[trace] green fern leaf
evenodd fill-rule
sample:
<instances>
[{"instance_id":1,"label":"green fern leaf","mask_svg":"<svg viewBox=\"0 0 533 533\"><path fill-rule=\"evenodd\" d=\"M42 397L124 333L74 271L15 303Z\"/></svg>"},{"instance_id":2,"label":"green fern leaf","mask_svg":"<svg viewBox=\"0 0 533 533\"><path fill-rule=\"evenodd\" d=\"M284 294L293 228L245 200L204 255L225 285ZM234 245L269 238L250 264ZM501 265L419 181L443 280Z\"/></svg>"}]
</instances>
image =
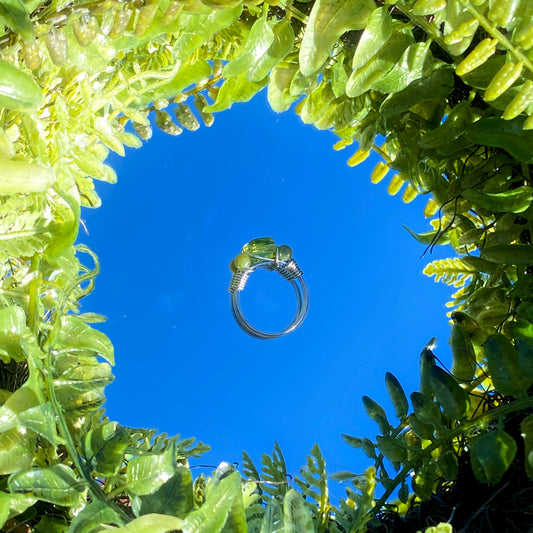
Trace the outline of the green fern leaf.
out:
<instances>
[{"instance_id":1,"label":"green fern leaf","mask_svg":"<svg viewBox=\"0 0 533 533\"><path fill-rule=\"evenodd\" d=\"M300 470L301 478L295 476L295 481L300 488L306 500L314 500L317 505L312 505L311 509L315 517L315 524L319 533L327 530L331 511L331 506L329 500L326 464L318 445L314 444L310 454L307 458L306 466Z\"/></svg>"},{"instance_id":2,"label":"green fern leaf","mask_svg":"<svg viewBox=\"0 0 533 533\"><path fill-rule=\"evenodd\" d=\"M459 258L449 258L447 259L437 260L430 263L424 268L423 273L430 277L435 275L435 281L442 281L448 285L452 285L455 287L462 287L467 281L476 271L475 269L468 265Z\"/></svg>"}]
</instances>

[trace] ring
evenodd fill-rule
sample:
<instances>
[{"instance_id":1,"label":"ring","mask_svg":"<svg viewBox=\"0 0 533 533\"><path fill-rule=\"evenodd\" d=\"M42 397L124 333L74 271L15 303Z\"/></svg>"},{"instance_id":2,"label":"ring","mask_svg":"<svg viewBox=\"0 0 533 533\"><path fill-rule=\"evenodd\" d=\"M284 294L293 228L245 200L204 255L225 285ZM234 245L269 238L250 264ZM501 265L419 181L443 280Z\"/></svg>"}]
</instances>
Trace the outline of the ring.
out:
<instances>
[{"instance_id":1,"label":"ring","mask_svg":"<svg viewBox=\"0 0 533 533\"><path fill-rule=\"evenodd\" d=\"M263 237L251 241L245 245L240 253L230 262L230 269L233 274L229 287L232 313L235 320L241 329L253 337L261 339L271 339L280 337L293 331L300 326L307 314L309 306L309 293L307 285L303 277L303 273L292 256L292 249L286 245L277 246L271 237ZM297 300L297 311L291 323L283 330L279 332L265 332L253 327L245 318L240 307L240 293L244 288L251 273L262 268L271 271L276 271L293 286Z\"/></svg>"}]
</instances>

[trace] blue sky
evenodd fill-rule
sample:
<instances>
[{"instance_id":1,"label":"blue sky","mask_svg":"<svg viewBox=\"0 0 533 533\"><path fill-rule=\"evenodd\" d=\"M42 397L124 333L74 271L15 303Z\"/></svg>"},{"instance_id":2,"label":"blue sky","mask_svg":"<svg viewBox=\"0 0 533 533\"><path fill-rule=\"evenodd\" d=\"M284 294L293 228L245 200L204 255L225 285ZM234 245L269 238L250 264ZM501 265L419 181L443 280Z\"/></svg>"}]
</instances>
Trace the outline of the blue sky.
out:
<instances>
[{"instance_id":1,"label":"blue sky","mask_svg":"<svg viewBox=\"0 0 533 533\"><path fill-rule=\"evenodd\" d=\"M410 206L386 193L386 180L374 186L369 177L377 159L373 158L353 169L345 163L357 147L334 152L335 135L304 125L292 110L278 116L268 107L264 91L253 100L217 115L212 127L172 137L154 129L154 137L139 150L129 150L125 158L114 156L109 160L119 175L117 185L96 184L104 205L82 213L90 235L80 235L79 241L87 244L100 256L101 270L94 293L83 301L83 310L104 313L109 321L99 326L114 341L116 362L114 383L107 388L107 416L129 427L153 427L165 433L196 437L213 447L198 463L240 462L244 448L259 466L262 453L270 453L276 439L281 446L290 472L295 475L315 441L322 447L329 473L342 470L361 472L370 464L363 453L346 445L339 434L374 437L378 431L364 411L360 398L364 393L382 404L394 419L383 382L387 370L399 379L408 394L418 387L418 357L427 340L437 336L437 355L449 363L447 311L445 304L453 290L421 274L427 261L446 256L448 249L420 258L425 249L402 228L402 223L421 233L430 228L422 213L427 198L417 198ZM308 317L298 330L282 338L266 341L249 338L233 321L227 288L231 275L227 265L248 240L271 235L277 243L290 245L310 287L311 302ZM293 290L280 276L260 270L252 276L242 296L244 313L256 327L279 330L291 320L295 307ZM332 482L331 489L335 499L344 494L343 484Z\"/></svg>"}]
</instances>

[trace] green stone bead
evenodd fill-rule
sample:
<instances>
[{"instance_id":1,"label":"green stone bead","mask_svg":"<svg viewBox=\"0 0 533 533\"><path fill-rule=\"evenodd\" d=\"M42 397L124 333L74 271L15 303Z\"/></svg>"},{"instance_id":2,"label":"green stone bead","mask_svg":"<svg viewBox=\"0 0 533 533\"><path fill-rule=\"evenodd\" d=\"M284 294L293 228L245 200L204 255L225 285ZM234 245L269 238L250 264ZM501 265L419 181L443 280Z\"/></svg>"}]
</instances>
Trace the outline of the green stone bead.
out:
<instances>
[{"instance_id":1,"label":"green stone bead","mask_svg":"<svg viewBox=\"0 0 533 533\"><path fill-rule=\"evenodd\" d=\"M262 238L254 239L245 245L242 250L243 253L248 254L252 256L257 256L252 258L254 263L259 259L269 259L274 260L276 257L276 252L277 248L272 237L264 237Z\"/></svg>"},{"instance_id":2,"label":"green stone bead","mask_svg":"<svg viewBox=\"0 0 533 533\"><path fill-rule=\"evenodd\" d=\"M288 246L286 245L282 245L278 247L278 259L281 261L285 262L289 261L292 257L293 253L292 249Z\"/></svg>"},{"instance_id":3,"label":"green stone bead","mask_svg":"<svg viewBox=\"0 0 533 533\"><path fill-rule=\"evenodd\" d=\"M251 265L252 261L249 255L245 253L240 253L234 258L233 263L237 270L247 270Z\"/></svg>"}]
</instances>

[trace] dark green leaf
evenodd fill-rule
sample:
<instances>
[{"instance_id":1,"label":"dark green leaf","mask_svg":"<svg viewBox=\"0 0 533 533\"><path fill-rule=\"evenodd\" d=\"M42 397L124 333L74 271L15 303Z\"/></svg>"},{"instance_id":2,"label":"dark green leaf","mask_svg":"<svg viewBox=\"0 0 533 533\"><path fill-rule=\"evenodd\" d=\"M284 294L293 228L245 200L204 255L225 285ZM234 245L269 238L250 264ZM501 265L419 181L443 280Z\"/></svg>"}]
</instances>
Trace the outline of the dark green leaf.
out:
<instances>
[{"instance_id":1,"label":"dark green leaf","mask_svg":"<svg viewBox=\"0 0 533 533\"><path fill-rule=\"evenodd\" d=\"M480 257L485 260L494 263L501 264L527 266L533 265L533 246L522 244L502 244L482 249Z\"/></svg>"},{"instance_id":2,"label":"dark green leaf","mask_svg":"<svg viewBox=\"0 0 533 533\"><path fill-rule=\"evenodd\" d=\"M474 438L470 446L470 455L472 467L475 476L480 482L490 484L495 484L499 482L511 464L516 454L517 448L517 444L509 434L502 430L494 430Z\"/></svg>"},{"instance_id":3,"label":"dark green leaf","mask_svg":"<svg viewBox=\"0 0 533 533\"><path fill-rule=\"evenodd\" d=\"M512 330L515 340L518 353L518 361L521 374L528 378L533 379L533 324L527 320L521 319L512 325Z\"/></svg>"},{"instance_id":4,"label":"dark green leaf","mask_svg":"<svg viewBox=\"0 0 533 533\"><path fill-rule=\"evenodd\" d=\"M518 353L509 339L502 334L498 333L489 336L484 345L488 368L494 386L501 394L510 395L517 397L522 397L533 381L521 373L519 365Z\"/></svg>"},{"instance_id":5,"label":"dark green leaf","mask_svg":"<svg viewBox=\"0 0 533 533\"><path fill-rule=\"evenodd\" d=\"M527 186L523 186L518 188L499 193L489 193L473 189L469 189L462 192L462 196L471 202L476 206L497 213L521 213L529 208L533 199L533 189Z\"/></svg>"},{"instance_id":6,"label":"dark green leaf","mask_svg":"<svg viewBox=\"0 0 533 533\"><path fill-rule=\"evenodd\" d=\"M452 352L453 359L451 373L457 380L466 382L473 379L477 366L475 350L463 327L459 324L455 323L452 327L449 342Z\"/></svg>"},{"instance_id":7,"label":"dark green leaf","mask_svg":"<svg viewBox=\"0 0 533 533\"><path fill-rule=\"evenodd\" d=\"M441 414L439 409L435 403L427 396L419 392L413 392L410 396L416 417L423 423L437 427L441 425Z\"/></svg>"},{"instance_id":8,"label":"dark green leaf","mask_svg":"<svg viewBox=\"0 0 533 533\"><path fill-rule=\"evenodd\" d=\"M437 366L434 366L429 369L429 379L436 398L442 407L444 414L450 418L457 420L463 418L469 407L468 394L449 373Z\"/></svg>"},{"instance_id":9,"label":"dark green leaf","mask_svg":"<svg viewBox=\"0 0 533 533\"><path fill-rule=\"evenodd\" d=\"M400 419L402 419L407 416L408 406L408 401L404 391L400 383L394 375L389 372L387 372L385 376L385 381L388 393L394 408L396 416Z\"/></svg>"},{"instance_id":10,"label":"dark green leaf","mask_svg":"<svg viewBox=\"0 0 533 533\"><path fill-rule=\"evenodd\" d=\"M481 119L467 127L465 134L468 140L476 144L501 148L508 152L511 156L520 162L526 163L533 160L533 153L531 148L533 145L533 131L528 131L523 129L524 117L518 117L512 120L506 120L495 117Z\"/></svg>"},{"instance_id":11,"label":"dark green leaf","mask_svg":"<svg viewBox=\"0 0 533 533\"><path fill-rule=\"evenodd\" d=\"M115 474L123 463L125 451L130 443L130 436L127 430L115 422L111 422L101 425L87 433L84 438L85 453L88 459L92 464L95 471L105 476L110 476Z\"/></svg>"}]
</instances>

